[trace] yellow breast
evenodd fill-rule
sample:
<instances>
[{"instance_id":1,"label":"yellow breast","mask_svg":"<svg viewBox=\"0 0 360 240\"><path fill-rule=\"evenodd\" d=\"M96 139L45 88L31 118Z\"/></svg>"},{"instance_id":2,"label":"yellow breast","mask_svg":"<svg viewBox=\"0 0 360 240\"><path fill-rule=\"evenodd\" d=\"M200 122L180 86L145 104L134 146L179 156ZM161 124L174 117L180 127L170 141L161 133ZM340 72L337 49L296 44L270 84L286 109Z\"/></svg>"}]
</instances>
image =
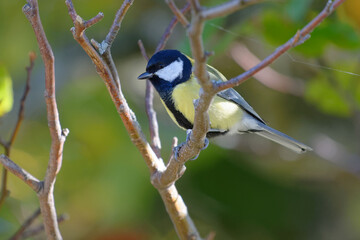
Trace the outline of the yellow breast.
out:
<instances>
[{"instance_id":1,"label":"yellow breast","mask_svg":"<svg viewBox=\"0 0 360 240\"><path fill-rule=\"evenodd\" d=\"M242 109L236 104L219 97L215 96L211 105L208 112L210 120L210 127L213 129L228 130L238 122L240 121L243 115ZM194 100L199 98L199 94L200 86L194 78L175 87L173 91L173 99L175 107L178 110L193 124L195 114L193 102ZM169 114L174 121L173 115L169 113Z\"/></svg>"}]
</instances>

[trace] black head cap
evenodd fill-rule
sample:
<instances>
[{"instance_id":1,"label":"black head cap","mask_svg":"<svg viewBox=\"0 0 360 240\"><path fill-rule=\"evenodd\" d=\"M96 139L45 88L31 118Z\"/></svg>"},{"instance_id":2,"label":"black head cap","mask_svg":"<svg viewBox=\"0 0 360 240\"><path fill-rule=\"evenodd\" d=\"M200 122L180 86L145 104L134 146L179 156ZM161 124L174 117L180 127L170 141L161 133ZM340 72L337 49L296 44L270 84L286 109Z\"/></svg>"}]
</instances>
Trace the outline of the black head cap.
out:
<instances>
[{"instance_id":1,"label":"black head cap","mask_svg":"<svg viewBox=\"0 0 360 240\"><path fill-rule=\"evenodd\" d=\"M189 59L183 54L180 51L176 50L162 50L153 55L150 59L148 63L146 68L146 72L142 74L137 78L142 79L148 79L153 81L160 80L155 74L157 71L177 61L182 61L183 65L182 70L182 74L179 75L179 78L174 81L173 84L177 84L185 81L189 79L191 74L192 69L192 65Z\"/></svg>"}]
</instances>

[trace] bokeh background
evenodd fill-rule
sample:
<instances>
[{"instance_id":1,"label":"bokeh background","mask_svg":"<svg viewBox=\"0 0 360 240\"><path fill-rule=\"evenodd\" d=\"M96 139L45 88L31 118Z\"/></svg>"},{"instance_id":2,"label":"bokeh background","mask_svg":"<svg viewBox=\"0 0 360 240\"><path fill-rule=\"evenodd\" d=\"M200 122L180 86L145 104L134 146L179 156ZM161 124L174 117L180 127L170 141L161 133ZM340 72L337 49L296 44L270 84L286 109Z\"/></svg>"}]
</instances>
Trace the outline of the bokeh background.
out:
<instances>
[{"instance_id":1,"label":"bokeh background","mask_svg":"<svg viewBox=\"0 0 360 240\"><path fill-rule=\"evenodd\" d=\"M360 161L360 72L359 68L360 38L360 1L347 0L344 6L316 29L308 41L283 56L271 65L273 71L248 81L236 88L263 118L273 127L313 147L315 152L298 155L259 137L246 135L212 140L210 145L197 160L188 162L186 173L176 184L202 237L214 230L218 239L280 240L285 239L360 239L360 183L359 179ZM57 212L69 214L70 219L59 225L64 239L178 239L158 194L150 183L148 170L138 151L131 142L107 92L106 88L88 57L73 39L69 30L72 25L64 1L51 1L39 0L40 10L44 27L55 54L57 98L62 126L71 129L65 145L63 165L56 182L55 193ZM261 60L292 36L324 7L326 0L278 0L255 5L223 18L208 22L205 27L204 38L206 49L215 51L209 62L230 78L243 72L244 63L253 65L255 55ZM173 15L163 0L136 0L126 16L112 50L120 76L124 94L148 136L148 125L144 107L145 83L135 78L144 71L146 63L138 49L137 40L141 38L150 55L153 51ZM25 0L0 1L0 63L11 75L14 93L14 109L0 119L0 137L7 140L14 125L26 76L24 68L28 65L28 51L39 51L31 27L21 10ZM11 154L14 161L38 178L43 178L47 166L50 144L43 93L44 89L44 66L38 56L31 81L31 90L26 104L25 117ZM6 239L16 231L24 220L38 208L37 196L25 184L10 174L9 180L10 196L0 210L0 239ZM122 1L108 0L74 0L75 7L82 18L89 19L101 11L106 15L103 20L87 31L87 36L101 41L105 36ZM156 95L155 107L158 114L163 158L169 159L172 137L177 136L182 142L186 135L168 118ZM190 54L188 39L183 28L178 25L167 46ZM224 1L203 1L204 5L211 6ZM33 239L44 239L45 235L39 235ZM177 1L178 7L183 6L184 1Z\"/></svg>"}]
</instances>

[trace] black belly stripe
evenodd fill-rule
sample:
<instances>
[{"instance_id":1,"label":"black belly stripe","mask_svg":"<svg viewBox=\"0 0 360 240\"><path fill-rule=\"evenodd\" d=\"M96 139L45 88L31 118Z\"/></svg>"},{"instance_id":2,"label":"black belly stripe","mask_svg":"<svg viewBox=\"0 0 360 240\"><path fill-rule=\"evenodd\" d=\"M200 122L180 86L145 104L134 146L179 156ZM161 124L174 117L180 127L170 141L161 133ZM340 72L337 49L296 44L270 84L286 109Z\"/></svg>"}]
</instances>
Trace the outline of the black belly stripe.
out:
<instances>
[{"instance_id":1,"label":"black belly stripe","mask_svg":"<svg viewBox=\"0 0 360 240\"><path fill-rule=\"evenodd\" d=\"M179 126L183 127L185 129L191 129L193 128L193 124L179 111L176 109L174 104L170 96L172 92L168 92L166 93L160 94L160 96L164 102L166 106L172 113L175 119ZM229 132L227 131L214 131L214 129L213 129L207 133L206 136L208 138L216 137L219 136L224 135Z\"/></svg>"},{"instance_id":2,"label":"black belly stripe","mask_svg":"<svg viewBox=\"0 0 360 240\"><path fill-rule=\"evenodd\" d=\"M193 128L193 124L179 111L176 109L174 104L170 96L172 92L166 92L168 93L160 94L160 95L166 106L172 113L175 119L179 125L180 126L186 129L191 129Z\"/></svg>"}]
</instances>

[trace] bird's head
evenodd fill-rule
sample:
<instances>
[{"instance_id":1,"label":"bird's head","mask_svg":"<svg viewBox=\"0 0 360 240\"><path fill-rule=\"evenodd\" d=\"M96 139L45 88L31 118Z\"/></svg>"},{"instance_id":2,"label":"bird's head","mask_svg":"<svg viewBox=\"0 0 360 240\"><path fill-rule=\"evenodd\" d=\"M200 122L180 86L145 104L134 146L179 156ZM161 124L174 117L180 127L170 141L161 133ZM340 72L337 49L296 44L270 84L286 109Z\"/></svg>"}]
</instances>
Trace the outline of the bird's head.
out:
<instances>
[{"instance_id":1,"label":"bird's head","mask_svg":"<svg viewBox=\"0 0 360 240\"><path fill-rule=\"evenodd\" d=\"M158 91L165 88L172 88L179 84L189 80L192 70L192 65L190 61L187 56L176 50L162 50L153 55L150 59L148 63L146 68L146 72L140 75L137 79L149 79Z\"/></svg>"}]
</instances>

